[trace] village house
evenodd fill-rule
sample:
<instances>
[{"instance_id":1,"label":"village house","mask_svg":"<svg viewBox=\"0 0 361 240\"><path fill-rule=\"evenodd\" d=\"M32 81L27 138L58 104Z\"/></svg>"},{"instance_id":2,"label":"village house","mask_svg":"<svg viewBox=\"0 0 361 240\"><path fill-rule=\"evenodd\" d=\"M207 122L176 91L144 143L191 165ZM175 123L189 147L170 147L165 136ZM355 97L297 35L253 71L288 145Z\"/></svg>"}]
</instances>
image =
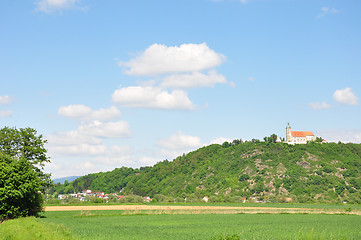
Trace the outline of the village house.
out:
<instances>
[{"instance_id":1,"label":"village house","mask_svg":"<svg viewBox=\"0 0 361 240\"><path fill-rule=\"evenodd\" d=\"M86 201L86 197L96 197L102 199L104 199L107 203L109 199L109 194L105 194L104 192L98 192L87 189L80 192L72 194L58 194L58 198L59 200L63 200L73 198L77 199L81 201ZM114 197L118 200L123 199L121 198L125 198L128 196L120 195L116 194L118 193L112 193L110 197ZM145 197L143 197L144 202L151 202L152 200L153 199L147 196Z\"/></svg>"}]
</instances>

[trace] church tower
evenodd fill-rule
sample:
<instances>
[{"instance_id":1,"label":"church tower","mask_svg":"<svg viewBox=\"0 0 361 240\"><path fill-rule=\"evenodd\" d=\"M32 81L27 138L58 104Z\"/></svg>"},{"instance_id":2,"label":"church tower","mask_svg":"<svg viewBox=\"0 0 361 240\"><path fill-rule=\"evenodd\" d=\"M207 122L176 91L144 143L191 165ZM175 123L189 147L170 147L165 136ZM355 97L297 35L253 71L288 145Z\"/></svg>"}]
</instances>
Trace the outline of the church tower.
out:
<instances>
[{"instance_id":1,"label":"church tower","mask_svg":"<svg viewBox=\"0 0 361 240\"><path fill-rule=\"evenodd\" d=\"M292 142L292 140L291 127L289 123L288 124L286 128L286 142L288 143Z\"/></svg>"}]
</instances>

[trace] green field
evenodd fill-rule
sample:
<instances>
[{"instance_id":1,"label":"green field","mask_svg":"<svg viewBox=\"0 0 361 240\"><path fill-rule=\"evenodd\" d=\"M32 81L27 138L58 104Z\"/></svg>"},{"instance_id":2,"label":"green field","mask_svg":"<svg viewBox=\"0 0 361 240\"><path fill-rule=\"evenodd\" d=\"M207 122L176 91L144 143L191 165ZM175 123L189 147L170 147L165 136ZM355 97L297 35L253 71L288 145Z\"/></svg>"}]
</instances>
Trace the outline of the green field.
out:
<instances>
[{"instance_id":1,"label":"green field","mask_svg":"<svg viewBox=\"0 0 361 240\"><path fill-rule=\"evenodd\" d=\"M239 236L239 239L361 239L361 216L349 215L299 214L206 214L156 215L129 215L123 216L121 211L99 211L87 212L73 211L71 212L48 212L45 214L46 218L38 219L38 222L60 224L70 228L74 236L83 239L222 239L221 236Z\"/></svg>"},{"instance_id":2,"label":"green field","mask_svg":"<svg viewBox=\"0 0 361 240\"><path fill-rule=\"evenodd\" d=\"M139 205L162 206L217 206L240 207L264 207L287 208L299 208L322 209L344 209L349 208L354 209L361 210L361 205L357 204L336 204L314 203L224 203L220 202L214 203L196 202L192 203L193 202L185 203L167 203L161 202L163 203L122 203L121 205ZM120 205L119 203L102 203L82 202L72 204L44 204L45 208L47 206L98 206L103 205L107 206L112 205Z\"/></svg>"},{"instance_id":3,"label":"green field","mask_svg":"<svg viewBox=\"0 0 361 240\"><path fill-rule=\"evenodd\" d=\"M95 211L73 211L45 212L43 218L25 218L8 221L0 225L0 240L17 239L173 239L214 239L218 240L225 239L325 239L361 239L361 215L353 215L360 209L359 205L347 206L348 212L345 205L277 204L264 204L268 207L296 207L343 210L344 214L266 214L262 213L246 214L159 214L155 214L150 211L99 210ZM250 208L253 204L241 204ZM232 204L226 206L241 206Z\"/></svg>"},{"instance_id":4,"label":"green field","mask_svg":"<svg viewBox=\"0 0 361 240\"><path fill-rule=\"evenodd\" d=\"M43 223L39 222L33 217L28 217L22 218L7 221L0 225L0 240L33 240L37 239L50 240L71 240L75 239L71 230L63 225L59 225L50 223Z\"/></svg>"}]
</instances>

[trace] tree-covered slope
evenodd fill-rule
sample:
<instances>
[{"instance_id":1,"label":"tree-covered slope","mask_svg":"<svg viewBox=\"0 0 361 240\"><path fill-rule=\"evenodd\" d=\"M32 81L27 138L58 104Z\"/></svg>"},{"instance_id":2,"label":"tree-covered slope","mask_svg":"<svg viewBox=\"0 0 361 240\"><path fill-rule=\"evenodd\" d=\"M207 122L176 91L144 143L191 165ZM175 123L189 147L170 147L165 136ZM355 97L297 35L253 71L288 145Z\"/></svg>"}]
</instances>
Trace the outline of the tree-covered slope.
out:
<instances>
[{"instance_id":1,"label":"tree-covered slope","mask_svg":"<svg viewBox=\"0 0 361 240\"><path fill-rule=\"evenodd\" d=\"M133 194L152 197L159 194L181 199L188 198L197 199L207 196L214 201L229 201L233 199L248 198L255 198L260 200L281 201L291 197L293 201L303 202L308 201L337 202L344 201L361 203L361 144L311 143L304 145L290 145L283 143L246 142L240 143L234 144L212 145L204 147L172 161L159 162L155 166L136 169L122 167L106 173L89 174L74 181L68 187L77 191L88 188L111 193L123 189L123 194Z\"/></svg>"}]
</instances>

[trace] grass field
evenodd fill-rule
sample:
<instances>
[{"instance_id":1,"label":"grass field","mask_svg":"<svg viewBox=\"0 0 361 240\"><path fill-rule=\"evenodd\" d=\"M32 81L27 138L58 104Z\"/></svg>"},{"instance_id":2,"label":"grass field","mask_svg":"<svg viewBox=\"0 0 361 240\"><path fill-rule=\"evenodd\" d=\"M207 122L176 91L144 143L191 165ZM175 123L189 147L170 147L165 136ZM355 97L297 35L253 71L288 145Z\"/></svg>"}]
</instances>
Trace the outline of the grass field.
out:
<instances>
[{"instance_id":1,"label":"grass field","mask_svg":"<svg viewBox=\"0 0 361 240\"><path fill-rule=\"evenodd\" d=\"M236 239L361 239L361 216L351 215L300 214L194 214L124 215L124 211L71 211L67 212L45 212L46 218L38 219L38 222L45 223L52 223L64 225L72 230L74 236L83 239L227 239L221 237L239 237Z\"/></svg>"},{"instance_id":2,"label":"grass field","mask_svg":"<svg viewBox=\"0 0 361 240\"><path fill-rule=\"evenodd\" d=\"M232 204L224 205L185 205L177 206L173 204L165 205L122 205L116 207L127 208L122 210L87 210L82 207L77 208L82 210L64 211L46 211L43 218L26 218L7 221L0 226L0 240L17 239L130 239L212 239L216 240L247 239L354 239L361 239L361 221L360 206L328 205L303 205L299 204L257 205L252 209L245 211L252 214L243 214L244 210L236 210L233 208L249 208L253 205L236 205ZM298 209L307 209L307 214L301 214L299 210L290 210L291 208ZM99 209L110 206L100 204ZM210 211L204 207L217 207ZM224 207L229 207L234 209L224 211ZM286 212L299 212L292 215ZM318 214L318 212L326 212L329 214Z\"/></svg>"},{"instance_id":3,"label":"grass field","mask_svg":"<svg viewBox=\"0 0 361 240\"><path fill-rule=\"evenodd\" d=\"M30 217L26 218L23 218L12 220L7 221L0 225L0 240L31 240L36 239L67 240L71 240L75 239L71 230L63 225L58 225L50 223L45 224L37 221L34 217Z\"/></svg>"},{"instance_id":4,"label":"grass field","mask_svg":"<svg viewBox=\"0 0 361 240\"><path fill-rule=\"evenodd\" d=\"M239 207L267 207L290 208L306 208L329 209L340 209L348 207L361 210L361 205L345 204L336 204L314 203L210 203L198 202L190 203L192 202L182 203L154 203L146 203L141 205L154 206L221 206L234 207L232 206ZM60 206L64 205L69 206L100 206L104 205L106 206L119 205L119 203L101 203L83 202L73 204L45 204L45 206ZM123 203L120 205L139 205L139 203Z\"/></svg>"}]
</instances>

